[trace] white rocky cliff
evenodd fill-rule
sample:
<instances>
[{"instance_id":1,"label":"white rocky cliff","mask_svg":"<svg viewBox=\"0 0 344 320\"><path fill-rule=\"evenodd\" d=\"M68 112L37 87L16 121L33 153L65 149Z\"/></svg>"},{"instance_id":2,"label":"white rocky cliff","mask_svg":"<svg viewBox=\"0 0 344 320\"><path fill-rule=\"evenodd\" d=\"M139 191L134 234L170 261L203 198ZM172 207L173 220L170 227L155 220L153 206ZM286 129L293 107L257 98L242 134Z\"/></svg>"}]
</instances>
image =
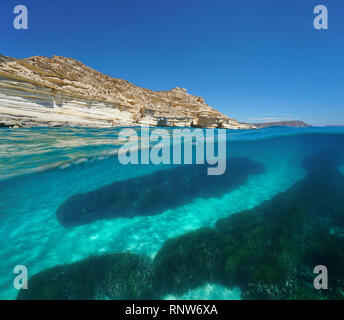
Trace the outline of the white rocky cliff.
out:
<instances>
[{"instance_id":1,"label":"white rocky cliff","mask_svg":"<svg viewBox=\"0 0 344 320\"><path fill-rule=\"evenodd\" d=\"M0 126L17 126L21 127L44 126L78 126L101 127L149 125L155 126L210 127L238 129L239 128L253 128L253 125L243 124L222 114L205 103L203 98L190 95L184 89L178 88L168 91L153 91L136 86L124 80L110 77L88 67L76 60L57 56L50 58L38 56L25 59L19 59L11 58L0 55Z\"/></svg>"}]
</instances>

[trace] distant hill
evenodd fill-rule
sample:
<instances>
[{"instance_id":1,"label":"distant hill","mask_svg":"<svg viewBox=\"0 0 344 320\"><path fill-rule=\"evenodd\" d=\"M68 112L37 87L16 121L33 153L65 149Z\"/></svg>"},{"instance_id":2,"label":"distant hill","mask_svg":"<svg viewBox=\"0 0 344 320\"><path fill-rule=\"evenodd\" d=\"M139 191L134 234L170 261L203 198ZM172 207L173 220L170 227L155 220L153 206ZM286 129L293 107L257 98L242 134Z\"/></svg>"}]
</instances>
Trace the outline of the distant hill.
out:
<instances>
[{"instance_id":1,"label":"distant hill","mask_svg":"<svg viewBox=\"0 0 344 320\"><path fill-rule=\"evenodd\" d=\"M310 127L310 125L302 121L296 120L292 121L281 121L275 122L257 123L252 123L257 129L269 127L275 126L279 126L298 127Z\"/></svg>"}]
</instances>

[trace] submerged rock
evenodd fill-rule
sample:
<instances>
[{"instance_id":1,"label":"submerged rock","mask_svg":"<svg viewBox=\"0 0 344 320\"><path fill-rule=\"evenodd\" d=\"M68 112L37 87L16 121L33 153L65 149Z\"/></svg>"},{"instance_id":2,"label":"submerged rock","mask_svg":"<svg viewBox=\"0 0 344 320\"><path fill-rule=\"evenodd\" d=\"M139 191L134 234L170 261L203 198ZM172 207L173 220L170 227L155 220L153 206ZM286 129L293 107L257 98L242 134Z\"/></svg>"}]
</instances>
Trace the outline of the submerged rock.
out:
<instances>
[{"instance_id":1,"label":"submerged rock","mask_svg":"<svg viewBox=\"0 0 344 320\"><path fill-rule=\"evenodd\" d=\"M232 158L227 161L227 170L223 175L215 176L207 175L207 165L183 165L171 169L158 171L151 174L123 181L119 181L105 186L97 190L82 194L78 194L71 197L66 201L57 209L56 214L58 221L64 226L68 227L90 223L102 219L112 219L122 217L130 218L137 216L148 216L160 214L165 210L183 205L190 202L197 197L202 198L216 197L230 191L247 182L248 174L260 174L265 170L262 164L252 161L247 158Z\"/></svg>"},{"instance_id":2,"label":"submerged rock","mask_svg":"<svg viewBox=\"0 0 344 320\"><path fill-rule=\"evenodd\" d=\"M207 282L211 283L215 282L217 278L217 274L223 263L221 257L222 248L218 245L222 242L217 232L209 228L204 228L186 234L177 238L167 240L161 249L154 258L154 271L156 286L162 296L168 294L177 295L181 295L190 290L201 286Z\"/></svg>"},{"instance_id":3,"label":"submerged rock","mask_svg":"<svg viewBox=\"0 0 344 320\"><path fill-rule=\"evenodd\" d=\"M250 210L244 211L218 221L214 229L198 230L167 241L154 260L155 273L159 286L167 292L182 294L197 286L210 282L214 282L230 287L239 286L242 290L244 299L344 299L344 240L340 231L344 226L344 176L337 170L342 158L336 153L325 151L305 159L304 168L309 171L305 178L286 191ZM317 265L326 265L330 275L328 290L315 290L313 286L314 275L313 268Z\"/></svg>"},{"instance_id":4,"label":"submerged rock","mask_svg":"<svg viewBox=\"0 0 344 320\"><path fill-rule=\"evenodd\" d=\"M90 258L75 264L56 267L42 272L29 279L29 290L19 291L18 299L90 299L97 298L124 299L144 299L161 298L169 294L182 295L190 290L208 283L216 283L229 287L241 287L243 299L344 299L344 178L337 167L341 164L342 156L334 152L325 151L304 159L304 166L308 173L304 178L289 189L256 207L230 216L217 222L214 228L203 228L166 241L152 262L146 257L125 253ZM325 265L329 273L328 290L316 290L313 286L314 277L313 270L316 265Z\"/></svg>"},{"instance_id":5,"label":"submerged rock","mask_svg":"<svg viewBox=\"0 0 344 320\"><path fill-rule=\"evenodd\" d=\"M117 300L128 299L153 299L157 298L156 292L154 286L153 277L152 262L150 258L146 256L127 253L115 254L103 257L98 263L99 269L94 271L97 278L97 298L104 298Z\"/></svg>"},{"instance_id":6,"label":"submerged rock","mask_svg":"<svg viewBox=\"0 0 344 320\"><path fill-rule=\"evenodd\" d=\"M152 266L151 261L148 257L127 253L120 253L110 255L94 256L73 264L63 265L54 267L41 272L29 279L29 290L20 290L17 299L22 300L56 300L111 299L152 299L157 298L153 287L152 274Z\"/></svg>"}]
</instances>

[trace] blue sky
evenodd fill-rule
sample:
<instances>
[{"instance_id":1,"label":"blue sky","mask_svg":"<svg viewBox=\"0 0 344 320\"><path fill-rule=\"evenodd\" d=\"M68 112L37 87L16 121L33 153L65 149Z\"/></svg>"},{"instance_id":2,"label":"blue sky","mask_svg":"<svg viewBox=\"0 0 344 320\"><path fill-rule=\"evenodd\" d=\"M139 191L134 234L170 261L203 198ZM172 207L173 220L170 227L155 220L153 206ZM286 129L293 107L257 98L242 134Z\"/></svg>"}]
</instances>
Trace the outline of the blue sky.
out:
<instances>
[{"instance_id":1,"label":"blue sky","mask_svg":"<svg viewBox=\"0 0 344 320\"><path fill-rule=\"evenodd\" d=\"M48 56L57 55L72 57L104 73L127 80L137 85L156 90L168 90L177 86L187 88L189 93L203 96L208 104L229 116L247 122L300 119L315 125L344 124L344 0L133 0L99 0L95 1L75 0L0 0L0 53L19 58L40 55ZM15 30L13 26L13 8L19 4L27 5L29 13L29 30ZM315 30L313 26L313 8L319 4L327 5L329 13L329 30Z\"/></svg>"}]
</instances>

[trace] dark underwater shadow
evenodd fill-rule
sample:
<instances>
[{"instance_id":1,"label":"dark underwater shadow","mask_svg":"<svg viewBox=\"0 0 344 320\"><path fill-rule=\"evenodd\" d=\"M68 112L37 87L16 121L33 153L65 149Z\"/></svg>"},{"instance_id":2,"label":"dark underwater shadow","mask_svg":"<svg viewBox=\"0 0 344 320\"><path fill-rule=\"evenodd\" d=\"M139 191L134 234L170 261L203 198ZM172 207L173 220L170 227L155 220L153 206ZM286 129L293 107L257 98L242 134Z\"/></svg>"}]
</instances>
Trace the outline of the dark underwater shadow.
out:
<instances>
[{"instance_id":1,"label":"dark underwater shadow","mask_svg":"<svg viewBox=\"0 0 344 320\"><path fill-rule=\"evenodd\" d=\"M303 165L308 172L305 178L284 192L252 209L240 212L218 221L214 228L202 228L166 241L153 260L144 256L125 253L92 257L74 264L55 267L41 272L29 279L29 290L21 290L18 295L18 299L94 299L98 297L105 297L115 299L160 299L169 294L178 296L207 283L217 283L230 288L236 286L241 288L243 299L344 299L344 177L337 168L343 161L342 154L332 150L325 150L304 159ZM328 268L329 276L328 290L316 290L313 286L315 275L312 271L316 265L323 265Z\"/></svg>"},{"instance_id":2,"label":"dark underwater shadow","mask_svg":"<svg viewBox=\"0 0 344 320\"><path fill-rule=\"evenodd\" d=\"M232 158L227 160L226 165L227 169L223 175L207 175L208 165L182 165L171 169L163 170L139 177L113 183L91 192L74 195L65 201L56 211L56 216L61 225L67 227L87 224L102 219L112 219L121 217L130 218L137 216L150 216L160 214L165 210L174 208L193 201L196 198L218 197L234 189L247 182L248 174L259 174L265 171L264 165L244 157L242 158Z\"/></svg>"},{"instance_id":3,"label":"dark underwater shadow","mask_svg":"<svg viewBox=\"0 0 344 320\"><path fill-rule=\"evenodd\" d=\"M19 291L17 299L20 300L83 300L106 299L120 300L141 299L156 299L157 295L153 287L154 283L152 269L152 262L149 257L128 253L118 253L116 254L106 254L98 256L92 256L73 264L56 266L43 271L31 277L28 282L28 289Z\"/></svg>"},{"instance_id":4,"label":"dark underwater shadow","mask_svg":"<svg viewBox=\"0 0 344 320\"><path fill-rule=\"evenodd\" d=\"M304 158L303 166L308 172L304 179L298 182L294 186L251 210L246 210L217 221L215 228L200 229L166 241L154 260L154 268L156 285L161 291L179 295L208 282L214 282L229 287L237 286L241 288L243 299L344 299L344 177L337 168L343 161L343 155L334 150L326 150ZM328 290L316 290L313 286L314 277L313 270L316 265L325 265L330 275Z\"/></svg>"}]
</instances>

